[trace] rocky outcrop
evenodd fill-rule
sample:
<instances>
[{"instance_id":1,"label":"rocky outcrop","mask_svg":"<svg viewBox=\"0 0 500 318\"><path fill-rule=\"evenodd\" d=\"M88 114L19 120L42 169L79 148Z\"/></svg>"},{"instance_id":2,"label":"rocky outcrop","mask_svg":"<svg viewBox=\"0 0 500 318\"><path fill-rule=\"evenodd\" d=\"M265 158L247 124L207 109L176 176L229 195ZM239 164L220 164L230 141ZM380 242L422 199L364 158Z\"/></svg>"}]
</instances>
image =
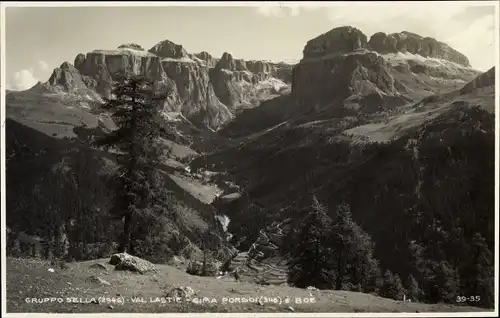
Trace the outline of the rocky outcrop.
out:
<instances>
[{"instance_id":1,"label":"rocky outcrop","mask_svg":"<svg viewBox=\"0 0 500 318\"><path fill-rule=\"evenodd\" d=\"M156 45L150 52L156 52L161 59L161 65L167 77L174 82L178 96L178 100L177 107L171 107L170 111L180 111L188 118L196 122L200 122L209 127L215 128L232 118L232 114L228 109L217 97L209 77L209 67L204 63L192 59L182 47L169 41L165 41Z\"/></svg>"},{"instance_id":2,"label":"rocky outcrop","mask_svg":"<svg viewBox=\"0 0 500 318\"><path fill-rule=\"evenodd\" d=\"M168 40L163 40L165 41L160 42L154 46L149 50L147 51L157 56L164 58L180 58L187 57L188 53L187 52L183 47L182 45L179 45L172 42Z\"/></svg>"},{"instance_id":3,"label":"rocky outcrop","mask_svg":"<svg viewBox=\"0 0 500 318\"><path fill-rule=\"evenodd\" d=\"M185 287L183 286L179 286L181 287L175 287L169 290L166 294L167 297L169 297L183 300L188 299L195 295L195 291L190 287L189 286Z\"/></svg>"},{"instance_id":4,"label":"rocky outcrop","mask_svg":"<svg viewBox=\"0 0 500 318\"><path fill-rule=\"evenodd\" d=\"M373 111L404 104L411 100L415 100L434 93L443 88L456 89L457 85L467 82L477 75L477 71L471 69L467 58L444 43L407 32L388 34L377 32L367 42L367 37L358 29L351 27L340 27L325 33L307 42L303 51L303 59L294 67L292 77L292 95L299 105L305 105L303 111L318 110L330 107L356 109L369 107Z\"/></svg>"},{"instance_id":5,"label":"rocky outcrop","mask_svg":"<svg viewBox=\"0 0 500 318\"><path fill-rule=\"evenodd\" d=\"M111 256L109 263L112 265L114 265L116 270L126 270L136 272L143 274L147 272L154 271L156 270L155 266L151 263L138 257L125 253L118 253Z\"/></svg>"},{"instance_id":6,"label":"rocky outcrop","mask_svg":"<svg viewBox=\"0 0 500 318\"><path fill-rule=\"evenodd\" d=\"M47 84L52 87L58 87L62 90L68 92L89 91L86 84L80 73L74 66L67 62L63 62L59 68L55 68L50 78L48 79Z\"/></svg>"},{"instance_id":7,"label":"rocky outcrop","mask_svg":"<svg viewBox=\"0 0 500 318\"><path fill-rule=\"evenodd\" d=\"M280 63L276 63L272 65L274 66L274 68L273 73L272 73L274 77L281 80L285 83L292 83L292 78L293 68L295 64Z\"/></svg>"},{"instance_id":8,"label":"rocky outcrop","mask_svg":"<svg viewBox=\"0 0 500 318\"><path fill-rule=\"evenodd\" d=\"M292 94L300 104L315 106L323 106L333 101L340 102L352 96L373 96L377 97L379 103L383 103L385 96L397 96L397 84L387 69L384 64L384 60L375 53L339 55L326 59L318 59L298 64L294 69L292 87Z\"/></svg>"},{"instance_id":9,"label":"rocky outcrop","mask_svg":"<svg viewBox=\"0 0 500 318\"><path fill-rule=\"evenodd\" d=\"M303 55L304 59L322 58L334 55L341 54L351 53L357 50L366 48L367 42L367 37L359 29L348 26L333 29L307 42L307 43L303 51Z\"/></svg>"},{"instance_id":10,"label":"rocky outcrop","mask_svg":"<svg viewBox=\"0 0 500 318\"><path fill-rule=\"evenodd\" d=\"M406 53L417 54L423 57L427 57L447 60L468 67L470 66L469 60L464 55L453 49L448 45L429 37L425 37L406 31L404 31L399 33L387 34L380 32L373 34L368 43L368 48L381 54L401 52Z\"/></svg>"},{"instance_id":11,"label":"rocky outcrop","mask_svg":"<svg viewBox=\"0 0 500 318\"><path fill-rule=\"evenodd\" d=\"M230 109L234 109L240 105L251 105L251 99L256 96L252 90L253 86L258 83L258 77L246 69L246 65L243 61L234 59L230 53L224 53L214 68L210 70L210 79L215 91L216 95L223 104L227 105Z\"/></svg>"},{"instance_id":12,"label":"rocky outcrop","mask_svg":"<svg viewBox=\"0 0 500 318\"><path fill-rule=\"evenodd\" d=\"M368 42L366 37L359 29L348 26L333 29L307 42L303 52L304 59L319 58L324 58L332 55L341 54L348 54L356 51L365 49L377 52L381 54L394 53L400 52L405 53L417 54L423 57L442 59L457 63L466 67L470 66L468 59L464 55L453 49L448 45L429 37L424 37L410 32L404 31L399 33L387 34L380 32L373 34Z\"/></svg>"},{"instance_id":13,"label":"rocky outcrop","mask_svg":"<svg viewBox=\"0 0 500 318\"><path fill-rule=\"evenodd\" d=\"M123 73L134 75L141 75L155 81L169 86L169 82L162 68L160 58L152 53L129 48L121 48L114 50L96 50L85 55L79 54L75 59L75 67L80 73L88 88L94 90L101 95L105 97L109 97L116 74Z\"/></svg>"},{"instance_id":14,"label":"rocky outcrop","mask_svg":"<svg viewBox=\"0 0 500 318\"><path fill-rule=\"evenodd\" d=\"M111 284L107 281L97 276L93 275L88 278L88 280L89 282L101 285L110 286Z\"/></svg>"},{"instance_id":15,"label":"rocky outcrop","mask_svg":"<svg viewBox=\"0 0 500 318\"><path fill-rule=\"evenodd\" d=\"M164 109L168 118L177 118L179 113L193 123L216 129L233 118L236 110L241 107L252 107L273 95L280 94L282 86L287 86L282 81L270 78L278 76L291 80L289 67L281 66L279 74L271 63L259 61L247 61L233 58L230 53L224 53L220 60L205 52L190 55L182 45L166 40L160 42L147 51L137 44L132 43L121 45L116 50L98 50L85 54L77 54L73 65L66 63L56 70L43 89L74 93L78 92L97 100L110 97L112 88L119 73L143 76L153 81L156 89L159 93L168 89L173 92L165 101ZM272 80L267 84L266 80Z\"/></svg>"},{"instance_id":16,"label":"rocky outcrop","mask_svg":"<svg viewBox=\"0 0 500 318\"><path fill-rule=\"evenodd\" d=\"M219 59L213 57L208 53L204 51L199 53L194 54L194 56L200 59L205 62L207 67L212 68L218 63Z\"/></svg>"}]
</instances>

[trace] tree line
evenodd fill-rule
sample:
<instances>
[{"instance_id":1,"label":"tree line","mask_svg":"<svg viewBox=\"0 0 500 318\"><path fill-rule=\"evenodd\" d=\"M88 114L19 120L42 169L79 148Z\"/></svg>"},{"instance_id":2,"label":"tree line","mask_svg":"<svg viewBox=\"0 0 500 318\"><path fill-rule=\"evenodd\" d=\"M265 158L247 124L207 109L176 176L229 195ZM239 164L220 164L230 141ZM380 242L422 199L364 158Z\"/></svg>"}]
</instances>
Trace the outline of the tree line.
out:
<instances>
[{"instance_id":1,"label":"tree line","mask_svg":"<svg viewBox=\"0 0 500 318\"><path fill-rule=\"evenodd\" d=\"M418 279L413 274L403 277L389 269L382 269L378 260L374 258L374 245L370 236L354 222L348 205L344 204L336 206L334 213L329 213L328 209L314 195L310 211L301 222L302 226L290 235L291 243L289 269L289 282L298 287L304 288L311 286L322 289L348 290L375 294L380 296L397 300L405 299L430 303L444 302L457 303L458 298L467 295L474 295L470 305L492 308L494 300L492 254L484 238L477 232L469 249L473 257L462 265L468 270L460 273L447 262L443 260L432 260L425 257L425 249L415 241L410 242L411 258L407 261L414 266Z\"/></svg>"}]
</instances>

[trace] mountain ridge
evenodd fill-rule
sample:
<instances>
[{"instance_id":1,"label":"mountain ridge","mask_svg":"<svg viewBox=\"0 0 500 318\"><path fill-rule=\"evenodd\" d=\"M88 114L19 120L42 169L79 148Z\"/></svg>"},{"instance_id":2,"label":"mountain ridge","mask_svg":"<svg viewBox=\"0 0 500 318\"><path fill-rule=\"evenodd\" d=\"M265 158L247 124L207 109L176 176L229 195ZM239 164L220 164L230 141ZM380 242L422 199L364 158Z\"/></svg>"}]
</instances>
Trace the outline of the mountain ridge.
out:
<instances>
[{"instance_id":1,"label":"mountain ridge","mask_svg":"<svg viewBox=\"0 0 500 318\"><path fill-rule=\"evenodd\" d=\"M180 253L184 243L201 255L195 239L198 230L219 224L211 219L212 213L226 220L224 260L227 270L241 270L241 279L260 284L285 284L287 278L284 273L297 230L310 210L313 196L325 204L332 216L340 203L349 206L355 222L373 239L375 256L383 270L390 270L406 280L411 274L432 301L433 287L428 278L446 276L447 294L437 301L455 301L447 296L466 292L478 294L470 282L471 250L479 243L486 251L494 249L494 216L493 201L495 85L495 67L483 73L472 69L462 55L438 41L406 32L387 35L376 33L370 39L354 27L341 27L326 32L305 43L302 59L295 65L238 59L226 52L219 58L205 52L191 54L181 45L165 40L147 50L134 43L121 45L115 50L98 50L76 56L74 63L62 62L46 83L39 83L27 91L7 94L9 177L16 190L9 192L11 210L26 209L26 214L9 214L9 226L39 231L38 225L22 221L43 208L49 215L53 211L36 201L46 197L59 201L57 182L69 164L88 188L108 191L103 182L93 188L93 175L115 163L88 145L94 136L112 129L113 120L99 109L102 98L107 96L117 73L123 71L131 75L144 75L154 80L157 92L171 88L175 93L164 102L165 128L169 132L162 135L162 145L173 151L162 158L162 168L168 187L174 190L175 211L179 220L170 225L176 252ZM25 172L24 163L44 177L16 183L14 177ZM103 213L110 198L100 192L97 197ZM424 261L427 273L414 266L413 260ZM483 276L492 266L491 260L485 256ZM80 199L79 193L68 193L68 202ZM37 140L52 144L49 148L35 144ZM490 296L486 285L484 301ZM31 207L24 203L34 197ZM38 132L51 136L43 139ZM238 255L232 255L236 246Z\"/></svg>"}]
</instances>

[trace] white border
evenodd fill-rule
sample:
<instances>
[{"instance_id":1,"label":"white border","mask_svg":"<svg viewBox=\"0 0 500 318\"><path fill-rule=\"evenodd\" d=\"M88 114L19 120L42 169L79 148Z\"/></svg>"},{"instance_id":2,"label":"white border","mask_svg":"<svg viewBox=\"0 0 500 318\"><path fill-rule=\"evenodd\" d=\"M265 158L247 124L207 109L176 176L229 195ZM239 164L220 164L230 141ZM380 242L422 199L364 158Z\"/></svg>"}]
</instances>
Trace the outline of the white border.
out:
<instances>
[{"instance_id":1,"label":"white border","mask_svg":"<svg viewBox=\"0 0 500 318\"><path fill-rule=\"evenodd\" d=\"M2 119L0 136L1 144L1 228L1 239L2 281L1 304L3 317L50 317L55 314L48 314L6 313L6 268L5 264L6 254L5 244L6 240L6 223L5 213L6 209L5 190L5 88L6 83L5 38L5 7L96 7L100 6L111 7L135 6L139 7L180 6L267 6L285 5L289 7L300 6L309 6L324 7L339 4L346 4L346 2L300 2L293 1L287 2L268 1L264 2L167 2L110 2L106 1L72 2L48 2L0 2L0 56L1 60L0 67L1 71L0 84L0 118ZM499 141L498 134L500 126L499 113L500 98L499 94L500 80L499 70L500 54L500 25L499 16L500 10L498 1L453 1L457 2L466 2L471 5L490 5L495 6L496 57L495 74L495 100L496 104L495 119L496 138L495 143L495 257L495 311L479 312L456 312L442 313L438 312L414 313L272 313L184 313L140 314L115 313L75 314L64 313L64 315L119 317L148 317L160 315L164 317L298 317L442 317L498 317L499 287L499 244L498 240L499 232L499 195L500 191L499 180ZM382 2L386 4L404 3L405 2L379 1L375 2L348 2L349 5L378 5ZM452 1L432 1L449 3Z\"/></svg>"}]
</instances>

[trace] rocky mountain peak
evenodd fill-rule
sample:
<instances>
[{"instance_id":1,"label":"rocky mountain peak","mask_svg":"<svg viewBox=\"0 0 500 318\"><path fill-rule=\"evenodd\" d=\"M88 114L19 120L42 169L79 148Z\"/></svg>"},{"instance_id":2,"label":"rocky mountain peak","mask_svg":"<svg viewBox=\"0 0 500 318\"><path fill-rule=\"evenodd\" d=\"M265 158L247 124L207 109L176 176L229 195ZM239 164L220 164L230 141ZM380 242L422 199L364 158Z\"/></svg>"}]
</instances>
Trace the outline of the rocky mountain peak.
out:
<instances>
[{"instance_id":1,"label":"rocky mountain peak","mask_svg":"<svg viewBox=\"0 0 500 318\"><path fill-rule=\"evenodd\" d=\"M236 70L236 63L233 57L230 53L224 52L222 56L218 62L216 66L217 69L223 69L232 70Z\"/></svg>"},{"instance_id":2,"label":"rocky mountain peak","mask_svg":"<svg viewBox=\"0 0 500 318\"><path fill-rule=\"evenodd\" d=\"M83 81L80 72L71 64L67 62L63 62L59 68L54 69L53 73L47 82L50 86L56 87L60 87L66 91L74 91L84 89L86 89L86 86Z\"/></svg>"},{"instance_id":3,"label":"rocky mountain peak","mask_svg":"<svg viewBox=\"0 0 500 318\"><path fill-rule=\"evenodd\" d=\"M247 62L242 59L236 59L226 51L219 60L205 51L192 55L181 45L165 39L146 51L139 44L133 43L122 44L115 49L99 49L85 54L81 53L76 56L73 65L66 62L56 69L46 85L47 91L74 93L82 97L90 96L94 100L99 101L110 96L114 81L119 73L144 76L155 82L156 89L161 90L170 89L174 93L164 101L164 112L174 119L179 113L193 123L216 129L234 117L233 112L242 107L254 107L262 100L281 94L280 88L288 86L281 79L291 82L291 67L281 67L278 73L271 63L260 61Z\"/></svg>"},{"instance_id":4,"label":"rocky mountain peak","mask_svg":"<svg viewBox=\"0 0 500 318\"><path fill-rule=\"evenodd\" d=\"M375 33L370 39L367 47L372 50L382 54L402 52L403 53L407 53L416 54L421 56L446 60L468 67L471 66L466 56L455 50L448 45L433 38L427 37L423 37L417 34L406 31L390 34L386 34L382 32Z\"/></svg>"},{"instance_id":5,"label":"rocky mountain peak","mask_svg":"<svg viewBox=\"0 0 500 318\"><path fill-rule=\"evenodd\" d=\"M303 52L304 59L313 58L319 58L330 55L351 53L361 48L365 48L367 44L367 37L359 29L348 26L335 28L307 42Z\"/></svg>"},{"instance_id":6,"label":"rocky mountain peak","mask_svg":"<svg viewBox=\"0 0 500 318\"><path fill-rule=\"evenodd\" d=\"M427 37L423 37L417 34L407 31L403 31L398 33L387 34L383 32L378 32L372 35L368 41L366 36L363 32L356 28L347 26L332 29L307 42L303 52L303 59L324 58L330 56L341 54L349 54L364 49L374 51L381 54L396 53L398 52L416 54L425 57L441 59L453 62L468 67L470 66L469 60L465 56L448 45L433 38Z\"/></svg>"},{"instance_id":7,"label":"rocky mountain peak","mask_svg":"<svg viewBox=\"0 0 500 318\"><path fill-rule=\"evenodd\" d=\"M205 51L201 51L203 52L195 53L195 57L196 56L201 59L205 61L207 61L213 59L212 55Z\"/></svg>"},{"instance_id":8,"label":"rocky mountain peak","mask_svg":"<svg viewBox=\"0 0 500 318\"><path fill-rule=\"evenodd\" d=\"M335 28L308 41L303 49L303 59L293 68L292 94L300 105L315 105L315 109L330 107L356 109L376 106L375 110L390 107L426 96L431 92L436 93L444 88L455 89L459 83L465 83L477 76L478 72L471 69L467 58L446 44L429 37L425 37L406 31L390 34L379 32L372 35L370 40L357 28L346 26ZM252 70L252 65L247 62L248 69Z\"/></svg>"},{"instance_id":9,"label":"rocky mountain peak","mask_svg":"<svg viewBox=\"0 0 500 318\"><path fill-rule=\"evenodd\" d=\"M212 68L217 64L218 60L219 59L214 58L212 55L205 51L203 51L199 53L196 53L193 55L202 60L206 63L207 67Z\"/></svg>"},{"instance_id":10,"label":"rocky mountain peak","mask_svg":"<svg viewBox=\"0 0 500 318\"><path fill-rule=\"evenodd\" d=\"M75 57L74 64L75 68L80 69L83 64L85 63L86 55L81 53Z\"/></svg>"},{"instance_id":11,"label":"rocky mountain peak","mask_svg":"<svg viewBox=\"0 0 500 318\"><path fill-rule=\"evenodd\" d=\"M162 58L176 58L176 59L180 58L187 57L188 55L187 51L182 46L168 40L165 40L160 42L147 51L151 53L152 53Z\"/></svg>"},{"instance_id":12,"label":"rocky mountain peak","mask_svg":"<svg viewBox=\"0 0 500 318\"><path fill-rule=\"evenodd\" d=\"M267 63L263 61L248 61L247 60L246 65L249 71L256 74L262 73L266 73L267 74L272 73L273 69L273 66L269 63Z\"/></svg>"},{"instance_id":13,"label":"rocky mountain peak","mask_svg":"<svg viewBox=\"0 0 500 318\"><path fill-rule=\"evenodd\" d=\"M235 62L235 67L237 71L246 71L248 70L246 64L246 62L242 59L236 59Z\"/></svg>"}]
</instances>

